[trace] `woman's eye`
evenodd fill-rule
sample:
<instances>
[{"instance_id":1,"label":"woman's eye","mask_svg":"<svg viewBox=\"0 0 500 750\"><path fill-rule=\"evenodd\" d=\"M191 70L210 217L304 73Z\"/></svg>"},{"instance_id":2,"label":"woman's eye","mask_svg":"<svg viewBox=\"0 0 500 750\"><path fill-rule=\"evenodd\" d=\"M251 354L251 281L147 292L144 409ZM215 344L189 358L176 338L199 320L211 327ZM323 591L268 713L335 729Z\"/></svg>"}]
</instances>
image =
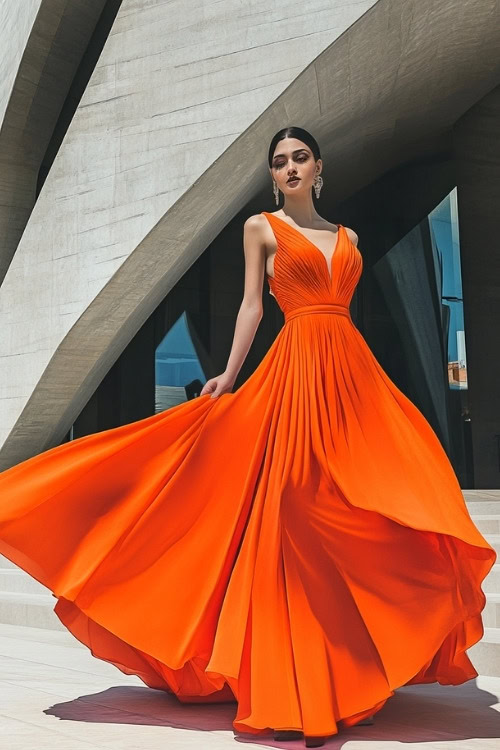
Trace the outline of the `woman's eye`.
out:
<instances>
[{"instance_id":1,"label":"woman's eye","mask_svg":"<svg viewBox=\"0 0 500 750\"><path fill-rule=\"evenodd\" d=\"M304 162L308 159L308 155L303 154L296 157L296 161L300 162ZM274 164L274 168L279 169L283 168L286 164L285 162L277 162L275 163Z\"/></svg>"}]
</instances>

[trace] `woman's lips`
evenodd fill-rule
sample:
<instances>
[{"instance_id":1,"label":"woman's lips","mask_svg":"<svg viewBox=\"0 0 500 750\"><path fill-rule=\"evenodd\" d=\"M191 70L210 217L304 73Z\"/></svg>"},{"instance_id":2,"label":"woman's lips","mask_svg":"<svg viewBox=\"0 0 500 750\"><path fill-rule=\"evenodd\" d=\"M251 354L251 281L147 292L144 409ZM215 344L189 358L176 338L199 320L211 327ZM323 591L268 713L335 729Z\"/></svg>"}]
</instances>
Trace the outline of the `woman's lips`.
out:
<instances>
[{"instance_id":1,"label":"woman's lips","mask_svg":"<svg viewBox=\"0 0 500 750\"><path fill-rule=\"evenodd\" d=\"M287 184L295 184L299 182L300 180L300 178L294 178L292 179L287 181Z\"/></svg>"}]
</instances>

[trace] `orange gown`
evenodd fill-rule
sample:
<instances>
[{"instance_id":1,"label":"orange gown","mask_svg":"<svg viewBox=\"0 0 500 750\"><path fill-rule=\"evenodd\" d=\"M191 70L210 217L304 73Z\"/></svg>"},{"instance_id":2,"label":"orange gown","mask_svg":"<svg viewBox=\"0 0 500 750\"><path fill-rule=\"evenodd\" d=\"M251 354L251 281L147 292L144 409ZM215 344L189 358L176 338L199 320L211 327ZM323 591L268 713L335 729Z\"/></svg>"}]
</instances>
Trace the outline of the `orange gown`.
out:
<instances>
[{"instance_id":1,"label":"orange gown","mask_svg":"<svg viewBox=\"0 0 500 750\"><path fill-rule=\"evenodd\" d=\"M321 249L281 218L264 211L277 239L274 276L267 279L286 321L255 371L238 390L213 399L208 393L145 419L78 438L23 461L0 474L0 552L50 589L57 600L54 610L66 628L96 656L185 702L236 701L233 729L259 736L275 728L298 729L309 735L331 735L379 710L399 686L418 683L460 684L478 675L465 651L484 635L481 613L486 601L481 585L497 556L471 520L457 478L438 438L418 408L392 383L350 318L349 304L362 272L362 256L340 224L330 268Z\"/></svg>"}]
</instances>

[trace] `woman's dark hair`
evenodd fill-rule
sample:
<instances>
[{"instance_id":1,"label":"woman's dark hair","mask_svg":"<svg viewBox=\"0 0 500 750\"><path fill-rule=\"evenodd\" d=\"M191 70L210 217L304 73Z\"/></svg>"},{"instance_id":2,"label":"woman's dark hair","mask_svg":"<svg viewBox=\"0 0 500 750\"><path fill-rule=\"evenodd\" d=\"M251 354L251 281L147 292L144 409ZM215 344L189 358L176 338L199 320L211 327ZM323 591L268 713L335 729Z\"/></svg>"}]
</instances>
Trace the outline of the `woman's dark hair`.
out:
<instances>
[{"instance_id":1,"label":"woman's dark hair","mask_svg":"<svg viewBox=\"0 0 500 750\"><path fill-rule=\"evenodd\" d=\"M321 158L319 146L314 137L306 130L302 128L294 126L290 126L278 131L272 138L268 154L268 161L269 167L271 167L274 153L278 142L286 138L295 138L305 143L311 150L316 161Z\"/></svg>"}]
</instances>

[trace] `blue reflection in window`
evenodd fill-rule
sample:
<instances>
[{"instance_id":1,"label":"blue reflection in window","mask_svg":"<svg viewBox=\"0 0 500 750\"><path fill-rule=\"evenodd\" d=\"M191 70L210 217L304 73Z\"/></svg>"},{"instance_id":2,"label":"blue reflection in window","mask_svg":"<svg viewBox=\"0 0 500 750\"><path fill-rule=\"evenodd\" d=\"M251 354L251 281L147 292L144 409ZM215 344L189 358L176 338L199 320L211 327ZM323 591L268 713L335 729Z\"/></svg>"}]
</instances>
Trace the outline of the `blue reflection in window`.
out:
<instances>
[{"instance_id":1,"label":"blue reflection in window","mask_svg":"<svg viewBox=\"0 0 500 750\"><path fill-rule=\"evenodd\" d=\"M450 318L447 344L448 352L448 380L450 388L457 389L467 389L467 374L463 306L458 221L457 192L456 187L429 215L429 219L434 255L440 272L437 277L441 279L441 300L449 309Z\"/></svg>"},{"instance_id":2,"label":"blue reflection in window","mask_svg":"<svg viewBox=\"0 0 500 750\"><path fill-rule=\"evenodd\" d=\"M190 332L185 311L170 329L156 348L155 355L155 413L162 411L176 404L187 400L186 391L186 386L194 381L200 381L204 383L207 379L199 360Z\"/></svg>"}]
</instances>

